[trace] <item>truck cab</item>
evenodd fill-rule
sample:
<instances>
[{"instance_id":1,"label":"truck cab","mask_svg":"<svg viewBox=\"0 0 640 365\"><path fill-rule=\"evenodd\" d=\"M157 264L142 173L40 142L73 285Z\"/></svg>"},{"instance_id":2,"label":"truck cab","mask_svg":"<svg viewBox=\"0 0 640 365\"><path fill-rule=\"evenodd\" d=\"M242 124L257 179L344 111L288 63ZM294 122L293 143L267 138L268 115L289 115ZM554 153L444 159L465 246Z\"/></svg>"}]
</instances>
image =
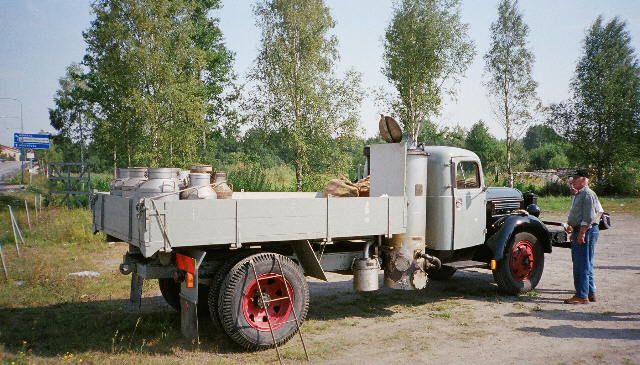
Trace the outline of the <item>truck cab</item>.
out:
<instances>
[{"instance_id":1,"label":"truck cab","mask_svg":"<svg viewBox=\"0 0 640 365\"><path fill-rule=\"evenodd\" d=\"M428 250L443 251L458 250L483 244L486 230L486 217L485 213L486 193L480 160L476 154L470 151L453 147L432 146L423 148L429 155L429 159L427 179L427 215L426 246Z\"/></svg>"}]
</instances>

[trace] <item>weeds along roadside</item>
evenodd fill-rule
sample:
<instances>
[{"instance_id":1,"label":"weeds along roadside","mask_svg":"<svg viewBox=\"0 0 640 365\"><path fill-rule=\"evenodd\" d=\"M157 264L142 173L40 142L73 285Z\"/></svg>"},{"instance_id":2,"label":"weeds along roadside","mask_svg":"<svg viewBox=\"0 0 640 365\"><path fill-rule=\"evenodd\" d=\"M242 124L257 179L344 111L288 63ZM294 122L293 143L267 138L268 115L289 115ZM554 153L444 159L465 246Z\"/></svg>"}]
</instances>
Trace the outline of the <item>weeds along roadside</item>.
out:
<instances>
[{"instance_id":1,"label":"weeds along roadside","mask_svg":"<svg viewBox=\"0 0 640 365\"><path fill-rule=\"evenodd\" d=\"M95 268L96 258L107 257L116 247L107 243L103 234L93 235L91 231L91 212L81 209L70 209L54 206L43 206L41 211L36 212L33 199L45 190L46 177L34 176L34 184L21 189L7 191L0 196L0 237L9 275L8 281L4 276L4 272L0 273L0 308L23 308L29 306L42 306L80 300L76 293L83 291L89 292L80 294L94 297L104 290L113 288L96 288L89 290L93 285L89 279L69 277L69 273L84 271L100 271L117 269L117 265L109 264L99 268ZM11 206L26 242L20 244L20 257L18 257L10 217L9 206ZM25 200L29 203L29 217L33 225L29 229Z\"/></svg>"},{"instance_id":2,"label":"weeds along roadside","mask_svg":"<svg viewBox=\"0 0 640 365\"><path fill-rule=\"evenodd\" d=\"M136 325L136 318L122 314L122 299L128 296L129 284L117 270L119 261L126 248L125 244L108 244L103 234L93 235L91 231L91 213L83 209L69 209L57 206L43 207L36 216L33 202L35 197L48 190L46 177L34 176L33 184L22 188L6 190L0 197L0 238L9 275L8 279L0 271L0 348L4 349L0 355L0 363L32 363L41 356L48 357L61 355L61 359L70 360L69 356L85 350L123 351L134 345L132 336L135 326L144 328L144 324ZM25 243L20 243L20 257L17 253L8 206L11 206L25 239ZM99 278L72 276L68 274L92 270L100 274ZM29 216L33 226L29 229L25 201L29 202Z\"/></svg>"}]
</instances>

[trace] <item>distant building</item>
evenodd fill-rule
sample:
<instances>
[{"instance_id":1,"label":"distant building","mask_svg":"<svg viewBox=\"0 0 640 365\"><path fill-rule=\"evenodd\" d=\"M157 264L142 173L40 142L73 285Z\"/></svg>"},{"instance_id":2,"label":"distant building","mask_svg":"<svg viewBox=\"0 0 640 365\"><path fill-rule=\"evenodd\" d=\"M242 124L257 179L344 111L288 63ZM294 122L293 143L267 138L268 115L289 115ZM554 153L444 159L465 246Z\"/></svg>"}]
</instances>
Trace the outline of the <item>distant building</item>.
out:
<instances>
[{"instance_id":1,"label":"distant building","mask_svg":"<svg viewBox=\"0 0 640 365\"><path fill-rule=\"evenodd\" d=\"M0 146L0 155L4 155L12 158L17 161L21 160L20 159L21 154L19 149L13 147L5 146Z\"/></svg>"}]
</instances>

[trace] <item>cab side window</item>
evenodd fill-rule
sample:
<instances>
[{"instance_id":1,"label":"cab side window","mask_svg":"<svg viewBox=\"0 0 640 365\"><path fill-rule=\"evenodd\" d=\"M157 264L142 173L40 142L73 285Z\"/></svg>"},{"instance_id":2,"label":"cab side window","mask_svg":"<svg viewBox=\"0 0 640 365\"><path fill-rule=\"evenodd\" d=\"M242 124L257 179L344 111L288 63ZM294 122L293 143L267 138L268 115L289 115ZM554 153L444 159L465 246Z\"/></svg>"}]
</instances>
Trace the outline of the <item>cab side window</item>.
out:
<instances>
[{"instance_id":1,"label":"cab side window","mask_svg":"<svg viewBox=\"0 0 640 365\"><path fill-rule=\"evenodd\" d=\"M456 163L456 189L467 189L480 188L480 182L479 167L477 163L472 161L464 161Z\"/></svg>"}]
</instances>

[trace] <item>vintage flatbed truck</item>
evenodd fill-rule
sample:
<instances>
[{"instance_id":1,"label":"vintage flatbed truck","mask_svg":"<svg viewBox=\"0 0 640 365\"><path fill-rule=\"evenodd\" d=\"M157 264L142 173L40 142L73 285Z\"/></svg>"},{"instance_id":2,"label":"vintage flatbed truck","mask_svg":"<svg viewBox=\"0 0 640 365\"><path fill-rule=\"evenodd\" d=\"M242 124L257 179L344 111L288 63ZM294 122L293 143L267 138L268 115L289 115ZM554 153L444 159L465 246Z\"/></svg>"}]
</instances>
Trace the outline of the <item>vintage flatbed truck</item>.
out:
<instances>
[{"instance_id":1,"label":"vintage flatbed truck","mask_svg":"<svg viewBox=\"0 0 640 365\"><path fill-rule=\"evenodd\" d=\"M370 185L369 197L324 197L319 193L281 193L233 192L231 199L165 200L163 196L135 198L98 193L93 201L93 231L107 233L108 239L129 242L129 249L120 266L122 274L131 274L131 300L140 306L143 280L158 279L162 295L170 305L181 313L182 333L190 338L198 340L198 309L210 312L212 322L238 344L250 349L276 348L295 335L306 315L309 303L309 293L305 275L325 280L327 271L353 271L355 290L376 290L380 270L384 270L384 285L391 288L409 290L425 289L428 279L447 279L459 268L480 267L490 269L500 289L513 294L531 290L539 283L544 267L544 253L550 253L553 246L566 245L567 235L559 224L539 221L535 196L523 194L515 189L485 187L480 160L473 152L451 147L407 146L402 142L365 147Z\"/></svg>"}]
</instances>

